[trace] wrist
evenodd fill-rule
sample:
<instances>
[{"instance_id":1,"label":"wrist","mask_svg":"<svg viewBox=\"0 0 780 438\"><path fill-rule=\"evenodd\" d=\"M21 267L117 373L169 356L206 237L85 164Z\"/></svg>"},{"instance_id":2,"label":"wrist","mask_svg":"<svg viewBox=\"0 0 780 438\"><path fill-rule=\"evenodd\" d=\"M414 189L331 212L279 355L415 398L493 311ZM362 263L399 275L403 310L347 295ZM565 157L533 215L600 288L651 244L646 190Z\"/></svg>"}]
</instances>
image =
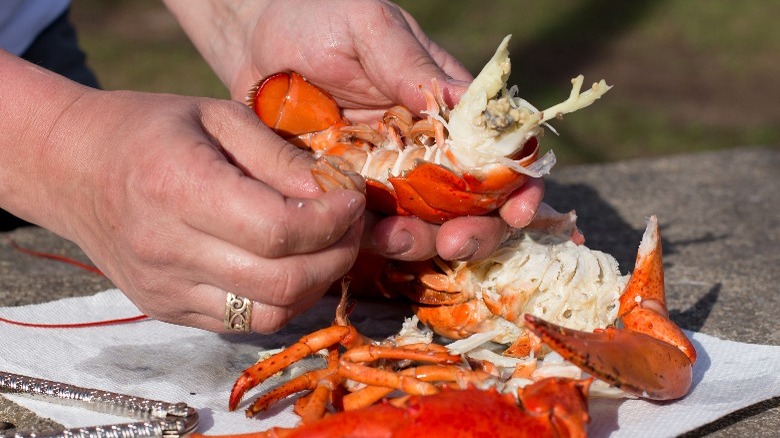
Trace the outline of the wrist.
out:
<instances>
[{"instance_id":1,"label":"wrist","mask_svg":"<svg viewBox=\"0 0 780 438\"><path fill-rule=\"evenodd\" d=\"M55 128L63 123L63 118L69 108L91 89L0 50L0 70L4 79L0 84L0 132L4 133L0 138L0 194L0 207L25 220L47 227L60 234L65 233L66 227L58 220L56 204L59 200L54 188L61 187L62 164L71 160L71 151L67 150L73 146L74 141L67 142L54 138Z\"/></svg>"}]
</instances>

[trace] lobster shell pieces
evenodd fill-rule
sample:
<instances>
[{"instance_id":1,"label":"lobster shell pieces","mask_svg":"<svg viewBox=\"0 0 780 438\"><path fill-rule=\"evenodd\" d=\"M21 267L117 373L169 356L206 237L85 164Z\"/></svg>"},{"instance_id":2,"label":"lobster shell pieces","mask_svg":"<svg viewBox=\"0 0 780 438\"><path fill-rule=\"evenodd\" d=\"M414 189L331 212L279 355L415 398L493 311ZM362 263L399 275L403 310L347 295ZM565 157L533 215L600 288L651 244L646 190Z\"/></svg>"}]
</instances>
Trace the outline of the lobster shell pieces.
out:
<instances>
[{"instance_id":1,"label":"lobster shell pieces","mask_svg":"<svg viewBox=\"0 0 780 438\"><path fill-rule=\"evenodd\" d=\"M498 164L487 167L478 176L465 171L460 175L443 165L421 159L413 160L412 165L395 176L389 176L386 183L361 171L365 160L352 160L350 154L378 149L376 145L368 146L366 141L350 139L342 129L351 124L341 116L340 109L332 96L307 81L297 72L275 74L258 83L250 92L248 98L249 104L264 123L285 139L299 146L315 149L320 158L328 160L330 165L324 167L343 172L360 172L366 179L367 209L388 215L412 215L432 223L441 223L460 216L488 214L503 205L509 195L528 180L528 176L503 165ZM526 167L536 161L539 155L538 141L533 136L511 159L521 166ZM332 184L321 184L322 175L314 174L323 189L332 188ZM341 180L337 177L325 177L328 181ZM410 145L406 148L426 148L419 145Z\"/></svg>"},{"instance_id":2,"label":"lobster shell pieces","mask_svg":"<svg viewBox=\"0 0 780 438\"><path fill-rule=\"evenodd\" d=\"M264 124L271 128L281 136L287 139L303 134L324 130L341 121L339 106L330 95L307 81L298 73L277 73L260 82L251 90L248 98L249 104Z\"/></svg>"},{"instance_id":3,"label":"lobster shell pieces","mask_svg":"<svg viewBox=\"0 0 780 438\"><path fill-rule=\"evenodd\" d=\"M431 223L441 223L456 217L470 215L486 215L504 204L510 194L523 185L529 177L504 166L496 166L482 179L467 173L459 176L443 166L422 162L402 177L392 177L388 179L395 191L396 206L394 214L413 215ZM521 152L529 152L520 161L521 166L527 166L538 158L539 149L537 138L533 138L526 143ZM377 209L389 215L393 212Z\"/></svg>"}]
</instances>

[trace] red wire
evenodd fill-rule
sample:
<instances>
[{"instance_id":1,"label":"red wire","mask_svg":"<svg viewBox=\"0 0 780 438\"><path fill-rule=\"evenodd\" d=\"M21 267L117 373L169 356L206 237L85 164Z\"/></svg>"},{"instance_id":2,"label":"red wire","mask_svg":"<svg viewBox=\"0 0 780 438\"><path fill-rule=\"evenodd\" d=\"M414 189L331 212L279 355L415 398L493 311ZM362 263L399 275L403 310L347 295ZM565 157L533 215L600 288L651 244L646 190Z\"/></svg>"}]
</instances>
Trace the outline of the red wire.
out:
<instances>
[{"instance_id":1,"label":"red wire","mask_svg":"<svg viewBox=\"0 0 780 438\"><path fill-rule=\"evenodd\" d=\"M19 326L37 328L83 328L128 323L148 319L146 315L142 314L137 316L99 321L76 323L49 324L45 323L31 323L12 320L0 317L0 322ZM72 265L101 276L106 276L99 268L78 261L71 258L55 254L42 252L37 251L20 246L16 242L9 238L9 241L13 249L26 254L42 258L50 259Z\"/></svg>"},{"instance_id":2,"label":"red wire","mask_svg":"<svg viewBox=\"0 0 780 438\"><path fill-rule=\"evenodd\" d=\"M82 328L118 324L128 323L143 320L149 318L145 315L138 315L131 317L114 319L101 321L97 321L78 323L47 324L45 323L31 323L12 320L0 317L0 322L19 326L35 328Z\"/></svg>"},{"instance_id":3,"label":"red wire","mask_svg":"<svg viewBox=\"0 0 780 438\"><path fill-rule=\"evenodd\" d=\"M76 266L84 270L103 276L106 276L101 270L94 266L83 263L71 258L55 254L36 251L21 246L11 239L9 239L12 248L20 252L42 258L51 259Z\"/></svg>"}]
</instances>

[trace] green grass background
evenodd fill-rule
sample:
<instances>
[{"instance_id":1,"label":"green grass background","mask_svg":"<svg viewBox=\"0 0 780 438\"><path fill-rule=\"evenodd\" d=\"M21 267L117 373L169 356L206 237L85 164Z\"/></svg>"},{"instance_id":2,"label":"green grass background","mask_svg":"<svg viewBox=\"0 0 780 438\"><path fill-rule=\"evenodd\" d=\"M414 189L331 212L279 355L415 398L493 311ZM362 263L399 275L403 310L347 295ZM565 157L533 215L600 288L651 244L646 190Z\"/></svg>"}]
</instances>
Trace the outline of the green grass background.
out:
<instances>
[{"instance_id":1,"label":"green grass background","mask_svg":"<svg viewBox=\"0 0 780 438\"><path fill-rule=\"evenodd\" d=\"M553 104L568 96L570 78L583 73L587 83L603 78L615 88L593 106L553 123L561 135L547 134L542 145L555 151L561 165L606 161L753 145L780 146L780 26L780 2L772 0L627 0L623 1L587 0L402 0L398 3L412 13L431 37L456 56L476 75L506 34L514 34L511 45L513 73L509 83L519 85L521 95L540 108ZM199 56L161 2L154 0L74 0L72 14L82 43L104 88L156 91L227 98L227 92Z\"/></svg>"}]
</instances>

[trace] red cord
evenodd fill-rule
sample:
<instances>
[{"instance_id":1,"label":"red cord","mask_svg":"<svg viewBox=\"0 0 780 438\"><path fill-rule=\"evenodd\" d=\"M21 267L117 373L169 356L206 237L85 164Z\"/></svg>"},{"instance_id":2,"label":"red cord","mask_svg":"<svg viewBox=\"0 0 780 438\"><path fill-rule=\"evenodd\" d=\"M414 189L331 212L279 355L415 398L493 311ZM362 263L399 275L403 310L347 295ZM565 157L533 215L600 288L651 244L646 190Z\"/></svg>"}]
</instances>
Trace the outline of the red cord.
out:
<instances>
[{"instance_id":1,"label":"red cord","mask_svg":"<svg viewBox=\"0 0 780 438\"><path fill-rule=\"evenodd\" d=\"M45 323L31 323L12 320L0 317L0 322L19 326L37 328L81 328L120 324L129 323L147 319L149 316L142 314L133 317L121 318L107 320L78 323L49 324ZM10 245L16 250L23 253L37 257L49 259L73 265L82 269L104 277L106 275L98 268L78 261L71 258L55 254L42 252L37 251L20 246L16 242L9 238Z\"/></svg>"},{"instance_id":2,"label":"red cord","mask_svg":"<svg viewBox=\"0 0 780 438\"><path fill-rule=\"evenodd\" d=\"M26 254L35 256L37 257L50 259L73 265L82 269L96 274L101 276L105 276L101 270L91 265L85 264L74 259L56 254L41 252L26 248L19 245L9 237L9 241L13 249Z\"/></svg>"},{"instance_id":3,"label":"red cord","mask_svg":"<svg viewBox=\"0 0 780 438\"><path fill-rule=\"evenodd\" d=\"M48 324L44 323L31 323L12 320L0 317L0 321L8 324L26 327L37 328L82 328L109 325L128 323L143 320L149 318L145 315L137 315L137 316L100 321L77 323Z\"/></svg>"}]
</instances>

